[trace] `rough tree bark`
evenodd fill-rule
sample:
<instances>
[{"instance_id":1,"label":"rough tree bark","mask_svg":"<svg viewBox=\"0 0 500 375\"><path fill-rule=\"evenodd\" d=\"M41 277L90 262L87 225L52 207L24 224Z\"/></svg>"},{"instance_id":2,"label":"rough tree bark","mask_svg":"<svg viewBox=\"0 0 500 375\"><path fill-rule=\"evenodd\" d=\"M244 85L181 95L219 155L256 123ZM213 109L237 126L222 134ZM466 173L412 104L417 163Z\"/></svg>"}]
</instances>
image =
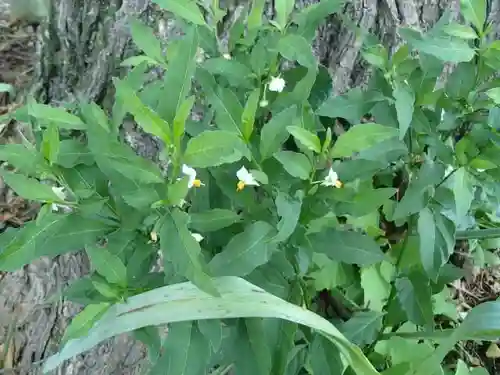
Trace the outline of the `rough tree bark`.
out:
<instances>
[{"instance_id":1,"label":"rough tree bark","mask_svg":"<svg viewBox=\"0 0 500 375\"><path fill-rule=\"evenodd\" d=\"M131 16L139 16L147 20L168 38L171 26L152 8L150 0L52 0L52 14L47 25L42 26L39 48L39 61L33 91L40 101L54 104L72 102L81 97L100 102L108 98L111 77L119 73L118 66L131 47L127 24ZM52 259L42 259L20 271L5 275L0 280L0 343L5 341L9 331L13 332L16 363L19 367L15 374L38 374L39 370L34 364L56 350L58 341L69 320L80 308L67 302L46 303L46 299L75 279L88 272L88 263L80 252ZM445 9L450 9L456 17L459 9L458 0L355 0L343 8L343 13L361 27L377 35L387 46L396 47L400 41L397 35L397 27L401 25L418 27L424 29L435 23ZM334 92L343 93L350 87L364 83L371 72L359 58L360 48L352 31L343 26L340 17L332 16L318 32L314 48L320 62L328 67L333 77ZM143 348L126 337L118 337L65 364L57 373L69 375L78 374L139 374L144 354ZM157 144L139 131L130 129L128 138L139 153L152 158L157 154ZM492 0L490 20L495 20L495 34L500 36L500 0ZM296 0L297 8L317 1L314 0ZM235 12L237 5L232 0L231 11Z\"/></svg>"}]
</instances>

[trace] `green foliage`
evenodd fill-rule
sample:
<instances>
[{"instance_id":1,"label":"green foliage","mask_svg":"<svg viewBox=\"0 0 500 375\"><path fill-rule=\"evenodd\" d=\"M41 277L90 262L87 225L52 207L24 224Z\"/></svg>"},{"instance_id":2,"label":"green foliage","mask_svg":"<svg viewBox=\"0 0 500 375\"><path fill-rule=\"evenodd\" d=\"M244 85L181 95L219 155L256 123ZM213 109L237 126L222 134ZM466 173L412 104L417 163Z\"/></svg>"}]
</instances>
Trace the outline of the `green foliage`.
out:
<instances>
[{"instance_id":1,"label":"green foliage","mask_svg":"<svg viewBox=\"0 0 500 375\"><path fill-rule=\"evenodd\" d=\"M126 76L114 79L115 101L110 115L94 103L79 102L72 111L30 101L24 110L34 138L22 144L0 146L0 158L9 166L0 171L3 180L22 198L43 204L37 219L0 235L0 271L14 271L40 258L85 249L92 266L91 274L70 285L61 295L85 306L67 329L60 352L46 360L45 371L115 335L129 333L148 347L151 374L204 374L371 374L426 375L447 371L445 357L460 340L496 340L500 334L500 304L492 301L476 306L462 320L450 300L447 284L463 276L451 261L457 240L466 241L477 263L500 262L488 249L497 247L500 231L499 206L500 84L494 73L500 69L500 42L489 40L485 0L460 1L465 25L443 18L426 34L404 27L398 32L406 42L393 54L378 41L366 38L361 55L374 71L366 88L354 88L340 96L332 95L333 84L327 69L316 62L311 45L316 30L327 15L337 12L343 4L337 0L324 0L298 11L291 0L274 0L276 19L268 19L264 13L265 1L253 0L230 27L227 51L218 44L223 11L217 1L155 0L158 5L175 16L183 36L164 47L151 29L136 19L131 21L131 34L142 55L129 57L122 65L131 68ZM120 125L127 114L161 144L162 167L139 156L121 137ZM459 63L444 85L439 80L446 63ZM165 70L162 79L150 80L149 66ZM467 366L460 362L456 374L469 373ZM155 327L169 324L166 338Z\"/></svg>"}]
</instances>

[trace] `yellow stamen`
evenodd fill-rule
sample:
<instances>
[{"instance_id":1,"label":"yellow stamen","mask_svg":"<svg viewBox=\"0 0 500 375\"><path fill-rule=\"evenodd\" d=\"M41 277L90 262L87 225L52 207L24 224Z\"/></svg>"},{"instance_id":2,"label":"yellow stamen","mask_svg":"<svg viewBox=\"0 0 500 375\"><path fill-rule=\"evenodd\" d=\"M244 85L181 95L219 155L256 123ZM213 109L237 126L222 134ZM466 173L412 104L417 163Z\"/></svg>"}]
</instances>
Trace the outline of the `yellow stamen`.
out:
<instances>
[{"instance_id":1,"label":"yellow stamen","mask_svg":"<svg viewBox=\"0 0 500 375\"><path fill-rule=\"evenodd\" d=\"M339 180L338 179L335 183L335 185L338 189L339 188L343 187L343 183Z\"/></svg>"},{"instance_id":2,"label":"yellow stamen","mask_svg":"<svg viewBox=\"0 0 500 375\"><path fill-rule=\"evenodd\" d=\"M245 186L245 183L243 181L239 181L237 184L237 189L235 190L239 191L243 190Z\"/></svg>"},{"instance_id":3,"label":"yellow stamen","mask_svg":"<svg viewBox=\"0 0 500 375\"><path fill-rule=\"evenodd\" d=\"M197 179L196 178L193 182L193 187L199 188L202 184L201 180Z\"/></svg>"}]
</instances>

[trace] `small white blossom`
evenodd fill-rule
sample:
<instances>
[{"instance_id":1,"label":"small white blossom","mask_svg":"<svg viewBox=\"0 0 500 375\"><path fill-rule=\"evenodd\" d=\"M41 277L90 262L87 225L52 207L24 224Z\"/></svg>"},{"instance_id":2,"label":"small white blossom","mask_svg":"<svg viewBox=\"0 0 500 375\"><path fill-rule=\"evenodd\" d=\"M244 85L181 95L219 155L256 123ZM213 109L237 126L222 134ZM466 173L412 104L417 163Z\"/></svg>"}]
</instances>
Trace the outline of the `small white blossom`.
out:
<instances>
[{"instance_id":1,"label":"small white blossom","mask_svg":"<svg viewBox=\"0 0 500 375\"><path fill-rule=\"evenodd\" d=\"M259 106L263 108L268 106L269 104L270 103L266 100L264 99L259 102Z\"/></svg>"},{"instance_id":2,"label":"small white blossom","mask_svg":"<svg viewBox=\"0 0 500 375\"><path fill-rule=\"evenodd\" d=\"M237 191L241 191L246 186L260 186L259 184L251 173L243 166L236 172L236 175L239 181L238 180L237 187Z\"/></svg>"},{"instance_id":3,"label":"small white blossom","mask_svg":"<svg viewBox=\"0 0 500 375\"><path fill-rule=\"evenodd\" d=\"M332 187L336 187L338 188L342 187L342 182L338 179L338 175L331 167L328 173L328 174L325 178L321 183L322 186Z\"/></svg>"},{"instance_id":4,"label":"small white blossom","mask_svg":"<svg viewBox=\"0 0 500 375\"><path fill-rule=\"evenodd\" d=\"M476 169L477 171L477 172L481 173L485 171L485 169L481 169L480 168Z\"/></svg>"},{"instance_id":5,"label":"small white blossom","mask_svg":"<svg viewBox=\"0 0 500 375\"><path fill-rule=\"evenodd\" d=\"M227 60L231 60L231 55L229 53L225 53L221 56L223 56L223 58Z\"/></svg>"},{"instance_id":6,"label":"small white blossom","mask_svg":"<svg viewBox=\"0 0 500 375\"><path fill-rule=\"evenodd\" d=\"M201 234L197 233L191 233L191 235L197 242L201 242L204 238Z\"/></svg>"},{"instance_id":7,"label":"small white blossom","mask_svg":"<svg viewBox=\"0 0 500 375\"><path fill-rule=\"evenodd\" d=\"M196 177L197 174L195 169L192 168L185 164L182 167L182 173L187 176L189 177L188 186L188 188L204 186L204 184L198 179Z\"/></svg>"},{"instance_id":8,"label":"small white blossom","mask_svg":"<svg viewBox=\"0 0 500 375\"><path fill-rule=\"evenodd\" d=\"M286 83L284 79L278 76L279 77L272 77L268 87L270 91L278 92L280 93L282 92L286 85Z\"/></svg>"},{"instance_id":9,"label":"small white blossom","mask_svg":"<svg viewBox=\"0 0 500 375\"><path fill-rule=\"evenodd\" d=\"M64 187L52 187L52 190L62 202L63 201L66 199L66 195L64 191Z\"/></svg>"}]
</instances>

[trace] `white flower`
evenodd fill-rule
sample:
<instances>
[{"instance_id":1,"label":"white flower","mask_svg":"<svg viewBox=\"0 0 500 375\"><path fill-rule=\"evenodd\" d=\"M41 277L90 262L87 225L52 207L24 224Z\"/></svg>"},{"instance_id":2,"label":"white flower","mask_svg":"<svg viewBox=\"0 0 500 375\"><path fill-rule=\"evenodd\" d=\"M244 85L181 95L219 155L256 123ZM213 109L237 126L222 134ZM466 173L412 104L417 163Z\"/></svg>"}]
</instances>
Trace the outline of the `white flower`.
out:
<instances>
[{"instance_id":1,"label":"white flower","mask_svg":"<svg viewBox=\"0 0 500 375\"><path fill-rule=\"evenodd\" d=\"M53 212L57 212L60 210L65 213L70 213L73 211L72 207L65 205L53 203L51 205L51 211Z\"/></svg>"},{"instance_id":2,"label":"white flower","mask_svg":"<svg viewBox=\"0 0 500 375\"><path fill-rule=\"evenodd\" d=\"M237 187L237 191L241 191L246 186L259 186L259 184L255 179L253 175L243 166L236 172L236 175L239 181L238 180Z\"/></svg>"},{"instance_id":3,"label":"white flower","mask_svg":"<svg viewBox=\"0 0 500 375\"><path fill-rule=\"evenodd\" d=\"M192 168L185 164L182 167L182 173L187 176L189 177L188 186L188 188L204 186L200 179L196 179L196 174L197 176L196 170Z\"/></svg>"},{"instance_id":4,"label":"white flower","mask_svg":"<svg viewBox=\"0 0 500 375\"><path fill-rule=\"evenodd\" d=\"M477 170L476 168L477 172L481 173L485 171L485 169L483 169L477 168Z\"/></svg>"},{"instance_id":5,"label":"white flower","mask_svg":"<svg viewBox=\"0 0 500 375\"><path fill-rule=\"evenodd\" d=\"M66 199L66 195L64 191L64 187L52 187L52 190L62 202L63 201Z\"/></svg>"},{"instance_id":6,"label":"white flower","mask_svg":"<svg viewBox=\"0 0 500 375\"><path fill-rule=\"evenodd\" d=\"M269 103L267 100L264 99L260 101L259 104L260 107L267 107Z\"/></svg>"},{"instance_id":7,"label":"white flower","mask_svg":"<svg viewBox=\"0 0 500 375\"><path fill-rule=\"evenodd\" d=\"M153 231L150 234L150 238L152 242L156 243L158 240L158 236L157 232Z\"/></svg>"},{"instance_id":8,"label":"white flower","mask_svg":"<svg viewBox=\"0 0 500 375\"><path fill-rule=\"evenodd\" d=\"M223 56L223 58L227 60L231 60L231 55L229 53L225 53L221 56Z\"/></svg>"},{"instance_id":9,"label":"white flower","mask_svg":"<svg viewBox=\"0 0 500 375\"><path fill-rule=\"evenodd\" d=\"M342 182L338 179L338 175L331 167L328 173L328 174L325 178L321 183L322 186L332 187L336 187L338 188L342 187Z\"/></svg>"},{"instance_id":10,"label":"white flower","mask_svg":"<svg viewBox=\"0 0 500 375\"><path fill-rule=\"evenodd\" d=\"M201 234L197 233L191 233L191 235L197 242L201 242L204 238Z\"/></svg>"},{"instance_id":11,"label":"white flower","mask_svg":"<svg viewBox=\"0 0 500 375\"><path fill-rule=\"evenodd\" d=\"M278 76L279 77L272 77L268 87L270 91L279 92L279 93L282 92L286 85L286 83L284 79Z\"/></svg>"}]
</instances>

